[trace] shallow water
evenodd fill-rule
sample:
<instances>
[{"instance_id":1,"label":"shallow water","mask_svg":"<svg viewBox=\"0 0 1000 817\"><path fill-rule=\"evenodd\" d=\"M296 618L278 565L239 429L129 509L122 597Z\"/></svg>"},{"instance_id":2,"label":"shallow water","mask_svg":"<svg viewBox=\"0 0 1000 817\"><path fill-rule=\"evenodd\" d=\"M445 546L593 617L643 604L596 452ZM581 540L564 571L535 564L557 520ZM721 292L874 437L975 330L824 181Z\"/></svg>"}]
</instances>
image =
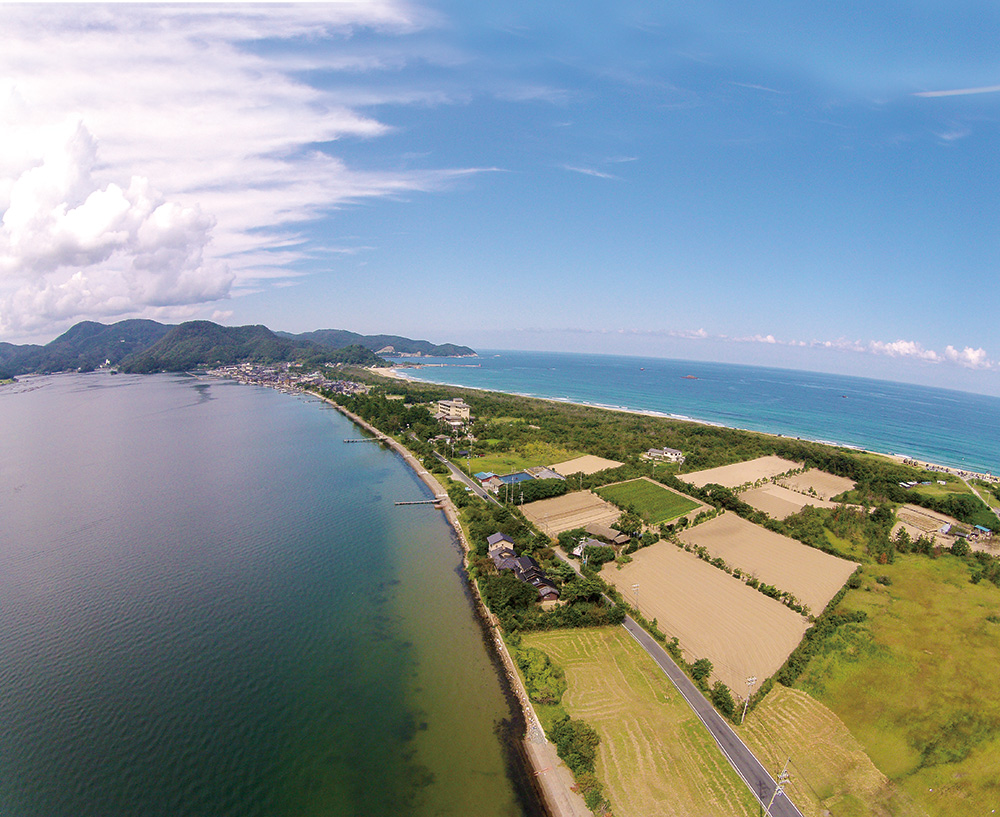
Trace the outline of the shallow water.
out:
<instances>
[{"instance_id":1,"label":"shallow water","mask_svg":"<svg viewBox=\"0 0 1000 817\"><path fill-rule=\"evenodd\" d=\"M320 402L222 381L167 375L145 377L96 373L30 378L0 392L0 692L0 813L28 817L136 815L273 815L524 814L531 809L517 795L499 727L511 715L460 575L461 554L442 516L427 506L393 507L393 499L426 499L430 493L396 455L375 445L343 445L358 430Z\"/></svg>"}]
</instances>

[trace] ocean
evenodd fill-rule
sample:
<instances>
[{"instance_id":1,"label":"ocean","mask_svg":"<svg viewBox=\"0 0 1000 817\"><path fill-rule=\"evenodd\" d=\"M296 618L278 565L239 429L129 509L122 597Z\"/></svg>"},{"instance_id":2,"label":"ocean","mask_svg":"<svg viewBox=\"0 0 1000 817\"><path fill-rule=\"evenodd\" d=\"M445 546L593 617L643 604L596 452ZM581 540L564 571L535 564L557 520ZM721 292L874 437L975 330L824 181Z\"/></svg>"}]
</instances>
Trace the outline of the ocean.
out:
<instances>
[{"instance_id":1,"label":"ocean","mask_svg":"<svg viewBox=\"0 0 1000 817\"><path fill-rule=\"evenodd\" d=\"M607 355L481 350L478 358L399 358L394 360L424 364L421 369L401 369L403 375L419 380L637 411L867 449L882 453L903 455L972 472L1000 474L1000 398L900 383L837 375L730 364Z\"/></svg>"},{"instance_id":2,"label":"ocean","mask_svg":"<svg viewBox=\"0 0 1000 817\"><path fill-rule=\"evenodd\" d=\"M515 716L473 610L454 533L431 506L394 507L394 500L428 499L431 494L396 454L375 444L345 445L342 440L361 436L350 422L318 400L217 380L174 375L134 376L99 373L27 378L0 391L0 814L21 817L266 817L440 815L507 817L536 813L510 752L509 725Z\"/></svg>"}]
</instances>

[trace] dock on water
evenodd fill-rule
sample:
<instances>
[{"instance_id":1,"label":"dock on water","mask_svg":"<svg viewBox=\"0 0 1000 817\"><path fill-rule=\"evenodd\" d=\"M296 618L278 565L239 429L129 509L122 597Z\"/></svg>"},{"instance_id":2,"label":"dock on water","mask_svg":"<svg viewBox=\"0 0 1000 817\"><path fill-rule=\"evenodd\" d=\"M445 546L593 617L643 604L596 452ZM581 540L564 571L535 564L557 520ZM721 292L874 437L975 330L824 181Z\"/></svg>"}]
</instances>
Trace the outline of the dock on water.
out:
<instances>
[{"instance_id":1,"label":"dock on water","mask_svg":"<svg viewBox=\"0 0 1000 817\"><path fill-rule=\"evenodd\" d=\"M399 506L412 505L426 505L431 504L435 505L444 501L448 497L444 496L440 496L433 499L426 500L404 501L395 501L395 505Z\"/></svg>"},{"instance_id":2,"label":"dock on water","mask_svg":"<svg viewBox=\"0 0 1000 817\"><path fill-rule=\"evenodd\" d=\"M342 440L345 443L364 443L381 442L383 438L376 437L371 438L347 439Z\"/></svg>"}]
</instances>

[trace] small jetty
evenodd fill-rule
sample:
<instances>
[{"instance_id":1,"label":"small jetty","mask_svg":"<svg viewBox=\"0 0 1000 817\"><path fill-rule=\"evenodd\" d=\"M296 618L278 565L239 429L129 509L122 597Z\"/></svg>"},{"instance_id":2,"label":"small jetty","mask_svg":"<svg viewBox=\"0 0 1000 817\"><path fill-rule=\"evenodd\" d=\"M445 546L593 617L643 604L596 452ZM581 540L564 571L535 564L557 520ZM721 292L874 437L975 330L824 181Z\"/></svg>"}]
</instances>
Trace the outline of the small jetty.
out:
<instances>
[{"instance_id":1,"label":"small jetty","mask_svg":"<svg viewBox=\"0 0 1000 817\"><path fill-rule=\"evenodd\" d=\"M373 438L345 439L342 441L345 443L367 443L380 442L382 438L375 437Z\"/></svg>"},{"instance_id":2,"label":"small jetty","mask_svg":"<svg viewBox=\"0 0 1000 817\"><path fill-rule=\"evenodd\" d=\"M409 501L395 501L395 505L399 506L418 505L439 505L447 497L437 497L433 499Z\"/></svg>"}]
</instances>

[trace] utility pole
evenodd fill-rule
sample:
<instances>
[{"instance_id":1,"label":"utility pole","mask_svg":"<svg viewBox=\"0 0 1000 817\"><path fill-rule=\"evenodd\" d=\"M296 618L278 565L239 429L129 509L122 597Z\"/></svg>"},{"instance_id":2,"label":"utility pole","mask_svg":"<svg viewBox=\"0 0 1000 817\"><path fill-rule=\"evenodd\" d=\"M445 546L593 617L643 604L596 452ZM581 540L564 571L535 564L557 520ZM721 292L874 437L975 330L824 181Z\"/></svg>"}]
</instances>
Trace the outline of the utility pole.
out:
<instances>
[{"instance_id":1,"label":"utility pole","mask_svg":"<svg viewBox=\"0 0 1000 817\"><path fill-rule=\"evenodd\" d=\"M786 762L779 776L776 787L768 804L765 808L765 810L770 817L770 809L775 799L779 794L783 793L784 787L787 783L789 779L789 775L787 769L790 762L790 757Z\"/></svg>"},{"instance_id":2,"label":"utility pole","mask_svg":"<svg viewBox=\"0 0 1000 817\"><path fill-rule=\"evenodd\" d=\"M743 712L740 723L742 724L745 719L745 717L751 695L751 689L757 680L755 676L749 676L746 680L748 690L746 698Z\"/></svg>"}]
</instances>

